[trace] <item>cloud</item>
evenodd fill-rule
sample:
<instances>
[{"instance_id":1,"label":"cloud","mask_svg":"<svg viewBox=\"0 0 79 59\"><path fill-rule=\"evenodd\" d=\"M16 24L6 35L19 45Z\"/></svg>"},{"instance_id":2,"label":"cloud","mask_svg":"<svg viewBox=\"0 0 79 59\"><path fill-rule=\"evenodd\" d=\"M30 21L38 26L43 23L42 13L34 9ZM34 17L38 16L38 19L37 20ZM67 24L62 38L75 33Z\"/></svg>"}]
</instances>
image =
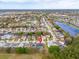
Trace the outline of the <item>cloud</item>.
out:
<instances>
[{"instance_id":1,"label":"cloud","mask_svg":"<svg viewBox=\"0 0 79 59\"><path fill-rule=\"evenodd\" d=\"M29 9L33 9L31 8L36 9L79 9L79 1L77 0L0 0L0 9L3 8L5 8L6 5L6 8L12 8L13 6L13 10L15 7L17 9L18 8Z\"/></svg>"},{"instance_id":2,"label":"cloud","mask_svg":"<svg viewBox=\"0 0 79 59\"><path fill-rule=\"evenodd\" d=\"M30 1L28 0L0 0L0 1L5 2L21 2Z\"/></svg>"},{"instance_id":3,"label":"cloud","mask_svg":"<svg viewBox=\"0 0 79 59\"><path fill-rule=\"evenodd\" d=\"M44 3L44 6L49 9L79 9L79 1L75 0L59 0L61 1L51 2Z\"/></svg>"},{"instance_id":4,"label":"cloud","mask_svg":"<svg viewBox=\"0 0 79 59\"><path fill-rule=\"evenodd\" d=\"M40 3L45 2L51 2L60 1L58 0L0 0L0 1L5 2L18 2L16 3L23 2L35 2L39 3L42 2Z\"/></svg>"}]
</instances>

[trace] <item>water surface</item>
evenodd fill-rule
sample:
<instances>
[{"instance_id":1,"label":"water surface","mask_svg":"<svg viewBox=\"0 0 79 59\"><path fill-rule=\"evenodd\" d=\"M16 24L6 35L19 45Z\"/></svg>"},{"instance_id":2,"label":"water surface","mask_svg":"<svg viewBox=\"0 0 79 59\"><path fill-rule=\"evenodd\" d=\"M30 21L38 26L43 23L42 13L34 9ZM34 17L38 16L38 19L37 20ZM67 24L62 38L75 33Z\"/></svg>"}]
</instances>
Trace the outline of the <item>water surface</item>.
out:
<instances>
[{"instance_id":1,"label":"water surface","mask_svg":"<svg viewBox=\"0 0 79 59\"><path fill-rule=\"evenodd\" d=\"M77 36L75 35L79 34L79 29L77 29L68 25L61 22L55 22L55 24L56 24L60 27L65 31L67 32L72 36Z\"/></svg>"}]
</instances>

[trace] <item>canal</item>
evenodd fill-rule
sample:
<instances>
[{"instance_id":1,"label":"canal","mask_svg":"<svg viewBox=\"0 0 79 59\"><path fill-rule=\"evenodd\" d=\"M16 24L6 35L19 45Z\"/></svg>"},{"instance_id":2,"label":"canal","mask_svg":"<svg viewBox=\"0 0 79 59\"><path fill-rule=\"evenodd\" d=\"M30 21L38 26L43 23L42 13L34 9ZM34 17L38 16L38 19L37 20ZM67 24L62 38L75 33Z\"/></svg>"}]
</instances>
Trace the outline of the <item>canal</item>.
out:
<instances>
[{"instance_id":1,"label":"canal","mask_svg":"<svg viewBox=\"0 0 79 59\"><path fill-rule=\"evenodd\" d=\"M64 31L69 33L71 37L72 36L75 36L79 34L79 29L77 29L68 25L61 22L55 22L55 24L56 24L64 30Z\"/></svg>"}]
</instances>

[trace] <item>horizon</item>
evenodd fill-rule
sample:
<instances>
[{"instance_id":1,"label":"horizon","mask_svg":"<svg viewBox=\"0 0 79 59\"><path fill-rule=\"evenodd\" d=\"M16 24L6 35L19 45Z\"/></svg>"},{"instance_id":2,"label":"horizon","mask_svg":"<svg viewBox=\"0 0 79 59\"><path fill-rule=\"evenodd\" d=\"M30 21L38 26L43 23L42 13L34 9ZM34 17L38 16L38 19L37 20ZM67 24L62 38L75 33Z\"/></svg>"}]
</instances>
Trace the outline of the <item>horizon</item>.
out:
<instances>
[{"instance_id":1,"label":"horizon","mask_svg":"<svg viewBox=\"0 0 79 59\"><path fill-rule=\"evenodd\" d=\"M79 10L79 9L0 9L1 10Z\"/></svg>"}]
</instances>

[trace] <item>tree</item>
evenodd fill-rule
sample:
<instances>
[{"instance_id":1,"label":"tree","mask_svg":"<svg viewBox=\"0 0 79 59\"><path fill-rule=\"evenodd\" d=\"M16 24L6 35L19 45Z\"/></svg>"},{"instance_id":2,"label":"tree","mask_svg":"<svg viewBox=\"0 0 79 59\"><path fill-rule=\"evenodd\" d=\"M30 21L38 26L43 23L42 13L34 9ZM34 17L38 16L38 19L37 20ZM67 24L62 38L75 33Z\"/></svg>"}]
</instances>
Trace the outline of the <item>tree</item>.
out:
<instances>
[{"instance_id":1,"label":"tree","mask_svg":"<svg viewBox=\"0 0 79 59\"><path fill-rule=\"evenodd\" d=\"M11 53L11 47L7 47L9 48L6 48L6 52L9 53Z\"/></svg>"},{"instance_id":2,"label":"tree","mask_svg":"<svg viewBox=\"0 0 79 59\"><path fill-rule=\"evenodd\" d=\"M49 53L58 54L60 50L59 46L51 46L48 48L49 52Z\"/></svg>"},{"instance_id":3,"label":"tree","mask_svg":"<svg viewBox=\"0 0 79 59\"><path fill-rule=\"evenodd\" d=\"M25 32L19 32L16 34L21 35L25 34L23 33Z\"/></svg>"},{"instance_id":4,"label":"tree","mask_svg":"<svg viewBox=\"0 0 79 59\"><path fill-rule=\"evenodd\" d=\"M61 56L62 54L62 59L79 59L79 37L75 37L77 38L74 38L73 42L62 50L60 52Z\"/></svg>"},{"instance_id":5,"label":"tree","mask_svg":"<svg viewBox=\"0 0 79 59\"><path fill-rule=\"evenodd\" d=\"M32 36L34 33L33 32L29 32L28 35Z\"/></svg>"},{"instance_id":6,"label":"tree","mask_svg":"<svg viewBox=\"0 0 79 59\"><path fill-rule=\"evenodd\" d=\"M42 36L43 32L36 32L36 34L40 36L41 34Z\"/></svg>"},{"instance_id":7,"label":"tree","mask_svg":"<svg viewBox=\"0 0 79 59\"><path fill-rule=\"evenodd\" d=\"M21 47L17 47L16 49L16 53L23 54L25 54L29 53L29 48Z\"/></svg>"},{"instance_id":8,"label":"tree","mask_svg":"<svg viewBox=\"0 0 79 59\"><path fill-rule=\"evenodd\" d=\"M59 58L60 54L60 50L59 46L50 46L48 49L48 50L50 54L49 58L52 59L61 59Z\"/></svg>"},{"instance_id":9,"label":"tree","mask_svg":"<svg viewBox=\"0 0 79 59\"><path fill-rule=\"evenodd\" d=\"M61 28L57 25L55 25L53 26L57 29L59 29Z\"/></svg>"}]
</instances>

